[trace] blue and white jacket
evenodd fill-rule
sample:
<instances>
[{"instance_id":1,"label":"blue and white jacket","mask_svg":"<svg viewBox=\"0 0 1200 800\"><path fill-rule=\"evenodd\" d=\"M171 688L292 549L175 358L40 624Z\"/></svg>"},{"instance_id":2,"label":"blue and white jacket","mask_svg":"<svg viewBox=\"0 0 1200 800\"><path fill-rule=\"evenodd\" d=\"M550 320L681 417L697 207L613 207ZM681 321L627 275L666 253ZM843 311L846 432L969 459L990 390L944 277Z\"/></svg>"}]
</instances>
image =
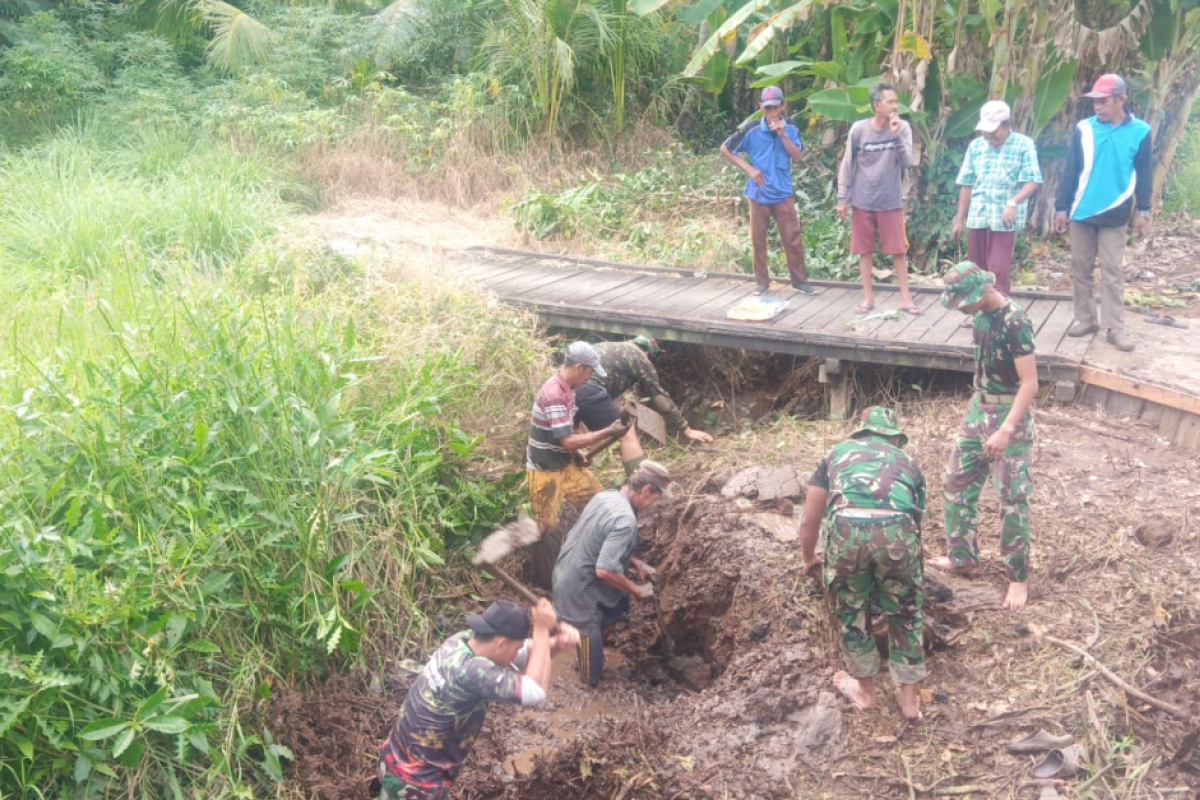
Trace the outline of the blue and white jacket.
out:
<instances>
[{"instance_id":1,"label":"blue and white jacket","mask_svg":"<svg viewBox=\"0 0 1200 800\"><path fill-rule=\"evenodd\" d=\"M1117 227L1129 223L1135 199L1139 211L1149 212L1151 205L1153 166L1151 130L1147 123L1126 112L1126 120L1115 126L1099 121L1094 115L1076 124L1062 179L1059 184L1056 200L1056 213L1068 213L1070 221L1083 222L1100 227Z\"/></svg>"}]
</instances>

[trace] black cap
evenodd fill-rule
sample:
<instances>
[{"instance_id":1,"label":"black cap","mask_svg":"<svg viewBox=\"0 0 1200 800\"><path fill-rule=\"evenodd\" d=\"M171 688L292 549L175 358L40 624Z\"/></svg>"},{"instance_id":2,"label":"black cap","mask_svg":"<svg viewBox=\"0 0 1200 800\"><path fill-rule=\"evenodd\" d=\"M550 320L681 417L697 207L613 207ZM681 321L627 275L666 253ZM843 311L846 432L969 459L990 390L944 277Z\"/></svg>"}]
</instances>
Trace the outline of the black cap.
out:
<instances>
[{"instance_id":1,"label":"black cap","mask_svg":"<svg viewBox=\"0 0 1200 800\"><path fill-rule=\"evenodd\" d=\"M523 639L528 636L530 629L530 620L525 610L518 604L505 600L496 600L481 614L467 614L466 621L468 626L475 634L490 635L500 635L510 639Z\"/></svg>"}]
</instances>

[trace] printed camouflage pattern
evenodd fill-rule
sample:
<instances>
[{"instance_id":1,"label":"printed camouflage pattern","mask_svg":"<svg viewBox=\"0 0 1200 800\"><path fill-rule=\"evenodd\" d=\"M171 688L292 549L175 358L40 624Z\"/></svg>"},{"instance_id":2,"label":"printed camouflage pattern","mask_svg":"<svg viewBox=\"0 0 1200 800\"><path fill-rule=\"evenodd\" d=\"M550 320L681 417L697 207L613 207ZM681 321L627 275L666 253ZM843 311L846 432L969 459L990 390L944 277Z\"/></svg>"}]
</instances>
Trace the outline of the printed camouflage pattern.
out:
<instances>
[{"instance_id":1,"label":"printed camouflage pattern","mask_svg":"<svg viewBox=\"0 0 1200 800\"><path fill-rule=\"evenodd\" d=\"M838 511L849 508L868 509L891 509L908 514L919 522L926 500L926 482L922 472L905 452L879 436L867 433L861 437L838 443L819 464L810 479L810 485L828 490L827 518L831 519Z\"/></svg>"},{"instance_id":2,"label":"printed camouflage pattern","mask_svg":"<svg viewBox=\"0 0 1200 800\"><path fill-rule=\"evenodd\" d=\"M1032 467L1033 416L1028 411L1019 423L1001 460L989 463L983 457L983 444L1004 422L1011 408L1010 404L984 403L979 395L975 395L968 406L958 440L951 455L943 488L945 529L949 556L957 568L971 569L979 565L979 548L977 536L978 499L990 471L999 497L1001 518L1000 539L1001 553L1011 583L1027 581L1030 540L1029 504L1033 489Z\"/></svg>"},{"instance_id":3,"label":"printed camouflage pattern","mask_svg":"<svg viewBox=\"0 0 1200 800\"><path fill-rule=\"evenodd\" d=\"M636 386L638 397L649 398L654 409L664 416L669 429L676 432L686 430L689 426L678 407L671 399L661 384L656 370L646 353L632 341L600 343L595 346L608 377L603 379L594 374L589 382L604 389L614 401Z\"/></svg>"},{"instance_id":4,"label":"printed camouflage pattern","mask_svg":"<svg viewBox=\"0 0 1200 800\"><path fill-rule=\"evenodd\" d=\"M1025 311L1009 297L1001 307L992 312L978 312L974 315L973 326L975 364L974 387L977 391L996 394L1015 394L1020 386L1014 361L1018 358L1035 354L1034 332L1031 321Z\"/></svg>"},{"instance_id":5,"label":"printed camouflage pattern","mask_svg":"<svg viewBox=\"0 0 1200 800\"><path fill-rule=\"evenodd\" d=\"M381 749L381 761L386 773L418 788L435 789L453 785L484 723L489 700L520 703L520 675L514 670L502 667L487 659L476 656L467 643L472 634L466 630L447 639L429 661L407 695L397 723Z\"/></svg>"},{"instance_id":6,"label":"printed camouflage pattern","mask_svg":"<svg viewBox=\"0 0 1200 800\"><path fill-rule=\"evenodd\" d=\"M841 626L841 649L847 671L857 679L873 677L879 673L880 659L872 629L870 609L873 595L881 608L888 625L888 666L893 682L905 684L920 684L926 677L922 636L923 568L921 540L917 524L909 514L898 513L892 517L852 518L837 516L825 523L825 581L834 600L834 614Z\"/></svg>"},{"instance_id":7,"label":"printed camouflage pattern","mask_svg":"<svg viewBox=\"0 0 1200 800\"><path fill-rule=\"evenodd\" d=\"M381 790L379 800L450 800L450 787L421 787L406 782L396 775L389 772L387 763L381 760L380 767Z\"/></svg>"}]
</instances>

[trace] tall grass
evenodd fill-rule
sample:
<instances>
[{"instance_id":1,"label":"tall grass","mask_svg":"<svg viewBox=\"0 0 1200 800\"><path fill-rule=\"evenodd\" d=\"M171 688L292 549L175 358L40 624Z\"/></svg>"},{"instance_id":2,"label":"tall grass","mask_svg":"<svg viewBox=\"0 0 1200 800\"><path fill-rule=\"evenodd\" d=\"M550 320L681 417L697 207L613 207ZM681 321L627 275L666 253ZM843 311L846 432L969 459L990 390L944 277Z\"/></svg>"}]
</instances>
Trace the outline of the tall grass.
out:
<instances>
[{"instance_id":1,"label":"tall grass","mask_svg":"<svg viewBox=\"0 0 1200 800\"><path fill-rule=\"evenodd\" d=\"M1193 116L1176 158L1177 168L1168 180L1163 202L1164 209L1170 212L1181 213L1193 218L1200 218L1200 118Z\"/></svg>"},{"instance_id":2,"label":"tall grass","mask_svg":"<svg viewBox=\"0 0 1200 800\"><path fill-rule=\"evenodd\" d=\"M256 784L280 780L288 756L254 710L276 680L309 680L345 663L378 663L380 650L423 639L424 599L444 579L435 568L480 527L508 514L511 488L470 479L463 467L482 439L459 422L477 411L480 393L520 397L539 353L529 321L448 285L363 290L356 266L318 246L266 238L284 213L281 178L268 163L204 140L176 140L149 133L134 141L75 132L6 158L0 176L0 260L5 276L0 295L0 575L0 795L30 797L133 795L149 798L251 796Z\"/></svg>"}]
</instances>

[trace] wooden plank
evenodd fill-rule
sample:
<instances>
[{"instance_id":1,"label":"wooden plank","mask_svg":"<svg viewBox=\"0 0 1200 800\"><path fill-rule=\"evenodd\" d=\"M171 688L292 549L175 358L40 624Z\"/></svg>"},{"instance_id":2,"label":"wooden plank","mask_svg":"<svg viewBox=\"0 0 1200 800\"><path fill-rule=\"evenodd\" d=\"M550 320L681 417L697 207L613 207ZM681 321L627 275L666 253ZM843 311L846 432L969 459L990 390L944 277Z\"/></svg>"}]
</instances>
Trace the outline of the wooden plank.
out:
<instances>
[{"instance_id":1,"label":"wooden plank","mask_svg":"<svg viewBox=\"0 0 1200 800\"><path fill-rule=\"evenodd\" d=\"M497 262L492 264L472 265L465 265L458 271L463 275L481 284L486 285L490 282L498 279L502 276L526 271L530 266L524 262L512 263L514 262L502 263Z\"/></svg>"},{"instance_id":2,"label":"wooden plank","mask_svg":"<svg viewBox=\"0 0 1200 800\"><path fill-rule=\"evenodd\" d=\"M648 289L645 295L638 294L639 305L638 310L646 316L651 318L663 316L663 307L679 296L688 294L690 287L686 281L695 279L681 279L677 277L669 279L672 283L662 283L655 286L653 290Z\"/></svg>"},{"instance_id":3,"label":"wooden plank","mask_svg":"<svg viewBox=\"0 0 1200 800\"><path fill-rule=\"evenodd\" d=\"M1148 424L1157 427L1161 422L1165 409L1162 405L1146 401L1141 412L1141 419Z\"/></svg>"},{"instance_id":4,"label":"wooden plank","mask_svg":"<svg viewBox=\"0 0 1200 800\"><path fill-rule=\"evenodd\" d=\"M1056 304L1055 301L1040 298L1033 301L1025 308L1027 315L1030 319L1032 328L1035 334L1035 339L1037 333L1050 316Z\"/></svg>"},{"instance_id":5,"label":"wooden plank","mask_svg":"<svg viewBox=\"0 0 1200 800\"><path fill-rule=\"evenodd\" d=\"M541 287L536 293L538 301L545 304L568 303L586 303L588 299L616 289L634 281L644 279L642 275L612 271L604 272L588 271L572 280Z\"/></svg>"},{"instance_id":6,"label":"wooden plank","mask_svg":"<svg viewBox=\"0 0 1200 800\"><path fill-rule=\"evenodd\" d=\"M963 343L972 343L972 329L961 324L966 316L961 311L948 309L949 313L944 316L919 339L922 344L943 344L948 343L953 339L957 338Z\"/></svg>"},{"instance_id":7,"label":"wooden plank","mask_svg":"<svg viewBox=\"0 0 1200 800\"><path fill-rule=\"evenodd\" d=\"M1193 414L1200 414L1200 399L1176 390L1127 377L1086 365L1080 365L1080 381L1086 384L1099 386Z\"/></svg>"},{"instance_id":8,"label":"wooden plank","mask_svg":"<svg viewBox=\"0 0 1200 800\"><path fill-rule=\"evenodd\" d=\"M1200 450L1200 416L1183 411L1177 430L1172 438L1172 442L1178 446L1191 450Z\"/></svg>"},{"instance_id":9,"label":"wooden plank","mask_svg":"<svg viewBox=\"0 0 1200 800\"><path fill-rule=\"evenodd\" d=\"M1105 407L1111 414L1135 419L1140 416L1143 405L1146 401L1141 398L1132 396L1118 392L1110 392Z\"/></svg>"},{"instance_id":10,"label":"wooden plank","mask_svg":"<svg viewBox=\"0 0 1200 800\"><path fill-rule=\"evenodd\" d=\"M697 305L692 305L685 310L663 311L664 318L678 320L705 320L718 317L723 318L729 307L753 290L753 284L748 285L736 283L731 283L721 292L713 294L707 294Z\"/></svg>"},{"instance_id":11,"label":"wooden plank","mask_svg":"<svg viewBox=\"0 0 1200 800\"><path fill-rule=\"evenodd\" d=\"M506 297L536 297L536 291L541 287L562 281L568 281L580 275L580 271L554 270L532 270L527 273L518 275L510 280L506 278L489 286L496 293Z\"/></svg>"},{"instance_id":12,"label":"wooden plank","mask_svg":"<svg viewBox=\"0 0 1200 800\"><path fill-rule=\"evenodd\" d=\"M1173 442L1185 413L1177 409L1169 408L1165 407L1159 427L1159 433L1163 438Z\"/></svg>"},{"instance_id":13,"label":"wooden plank","mask_svg":"<svg viewBox=\"0 0 1200 800\"><path fill-rule=\"evenodd\" d=\"M772 326L783 330L800 331L810 327L809 320L829 305L842 303L846 294L852 290L845 287L834 287L832 288L823 288L819 294L814 296L796 295L796 298L804 298L800 302L795 304L789 303L789 307L778 317L772 321Z\"/></svg>"},{"instance_id":14,"label":"wooden plank","mask_svg":"<svg viewBox=\"0 0 1200 800\"><path fill-rule=\"evenodd\" d=\"M1106 408L1107 402L1110 394L1109 390L1097 386L1089 385L1084 385L1080 393L1078 402L1084 405L1100 408Z\"/></svg>"},{"instance_id":15,"label":"wooden plank","mask_svg":"<svg viewBox=\"0 0 1200 800\"><path fill-rule=\"evenodd\" d=\"M637 311L636 304L641 303L641 298L652 297L654 292L672 290L678 287L679 279L672 275L647 275L640 280L632 282L615 290L596 296L585 304L606 309L611 313L621 310Z\"/></svg>"},{"instance_id":16,"label":"wooden plank","mask_svg":"<svg viewBox=\"0 0 1200 800\"><path fill-rule=\"evenodd\" d=\"M588 298L581 298L573 302L564 300L563 303L568 306L585 307L605 307L609 302L618 300L625 295L656 280L657 276L645 274L632 275L630 280L623 282L612 289L598 293Z\"/></svg>"},{"instance_id":17,"label":"wooden plank","mask_svg":"<svg viewBox=\"0 0 1200 800\"><path fill-rule=\"evenodd\" d=\"M664 314L674 316L687 316L695 309L726 293L739 289L744 290L747 284L739 281L733 281L727 278L717 278L709 277L700 284L692 288L686 296L681 295L674 298L672 303L661 310Z\"/></svg>"},{"instance_id":18,"label":"wooden plank","mask_svg":"<svg viewBox=\"0 0 1200 800\"><path fill-rule=\"evenodd\" d=\"M1055 306L1045 323L1037 332L1035 336L1036 345L1039 353L1059 353L1062 341L1073 320L1073 303L1068 301L1055 301Z\"/></svg>"}]
</instances>

